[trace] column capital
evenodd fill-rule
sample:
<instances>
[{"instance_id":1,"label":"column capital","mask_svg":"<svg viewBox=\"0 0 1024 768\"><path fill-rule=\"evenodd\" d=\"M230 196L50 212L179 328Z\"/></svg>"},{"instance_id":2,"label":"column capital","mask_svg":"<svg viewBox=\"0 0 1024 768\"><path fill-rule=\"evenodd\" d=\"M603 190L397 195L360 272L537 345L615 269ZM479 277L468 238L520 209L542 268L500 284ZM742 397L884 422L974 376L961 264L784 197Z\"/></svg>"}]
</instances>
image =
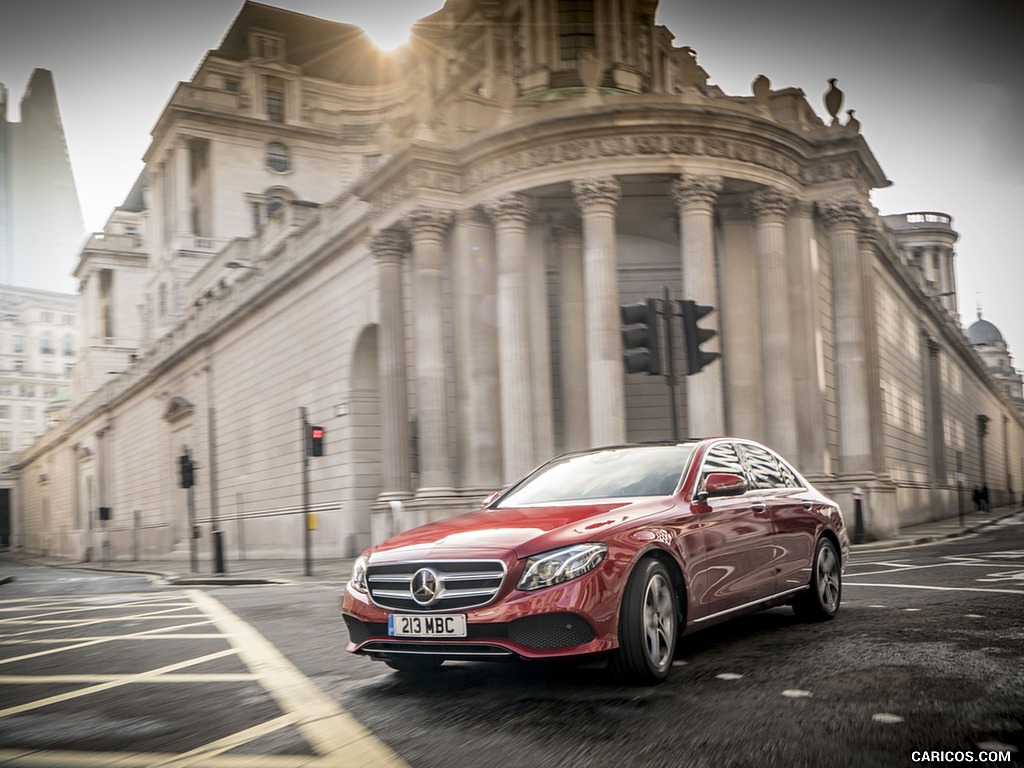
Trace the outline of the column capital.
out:
<instances>
[{"instance_id":1,"label":"column capital","mask_svg":"<svg viewBox=\"0 0 1024 768\"><path fill-rule=\"evenodd\" d=\"M426 207L418 207L405 214L403 221L414 239L431 238L440 240L445 234L452 219L452 210Z\"/></svg>"},{"instance_id":2,"label":"column capital","mask_svg":"<svg viewBox=\"0 0 1024 768\"><path fill-rule=\"evenodd\" d=\"M780 219L785 217L793 207L795 200L794 196L779 189L768 187L754 191L748 198L748 206L754 217L760 220L769 219Z\"/></svg>"},{"instance_id":3,"label":"column capital","mask_svg":"<svg viewBox=\"0 0 1024 768\"><path fill-rule=\"evenodd\" d=\"M486 211L496 225L509 224L525 225L529 220L533 207L528 197L518 193L511 193L489 200L484 206Z\"/></svg>"},{"instance_id":4,"label":"column capital","mask_svg":"<svg viewBox=\"0 0 1024 768\"><path fill-rule=\"evenodd\" d=\"M853 198L844 198L822 201L818 201L816 205L819 214L827 227L831 229L842 228L859 228L864 216L864 212L860 202Z\"/></svg>"},{"instance_id":5,"label":"column capital","mask_svg":"<svg viewBox=\"0 0 1024 768\"><path fill-rule=\"evenodd\" d=\"M672 183L672 194L676 203L680 208L695 207L711 207L723 188L724 182L723 177L716 175L704 175L684 174Z\"/></svg>"},{"instance_id":6,"label":"column capital","mask_svg":"<svg viewBox=\"0 0 1024 768\"><path fill-rule=\"evenodd\" d=\"M384 229L373 232L370 241L370 250L377 262L383 264L399 264L408 252L408 239L402 232Z\"/></svg>"},{"instance_id":7,"label":"column capital","mask_svg":"<svg viewBox=\"0 0 1024 768\"><path fill-rule=\"evenodd\" d=\"M589 209L600 206L615 207L621 197L621 186L615 176L604 176L581 179L573 179L572 184L572 190L578 204L584 213Z\"/></svg>"},{"instance_id":8,"label":"column capital","mask_svg":"<svg viewBox=\"0 0 1024 768\"><path fill-rule=\"evenodd\" d=\"M872 219L868 217L863 217L859 223L858 237L861 247L872 248L878 244L881 238L881 233L876 222Z\"/></svg>"}]
</instances>

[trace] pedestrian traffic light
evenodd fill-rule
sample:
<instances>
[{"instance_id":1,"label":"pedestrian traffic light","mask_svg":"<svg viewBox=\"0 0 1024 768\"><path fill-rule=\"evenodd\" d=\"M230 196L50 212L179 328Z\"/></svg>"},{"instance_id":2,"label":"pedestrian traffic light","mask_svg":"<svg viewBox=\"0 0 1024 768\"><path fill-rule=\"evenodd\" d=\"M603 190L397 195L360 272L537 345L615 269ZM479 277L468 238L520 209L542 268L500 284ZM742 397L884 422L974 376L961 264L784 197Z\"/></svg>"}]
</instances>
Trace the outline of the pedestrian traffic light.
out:
<instances>
[{"instance_id":1,"label":"pedestrian traffic light","mask_svg":"<svg viewBox=\"0 0 1024 768\"><path fill-rule=\"evenodd\" d=\"M309 425L308 456L319 457L323 455L324 428L320 426Z\"/></svg>"},{"instance_id":2,"label":"pedestrian traffic light","mask_svg":"<svg viewBox=\"0 0 1024 768\"><path fill-rule=\"evenodd\" d=\"M621 305L620 312L623 325L628 327L622 328L623 356L626 373L647 373L652 375L661 374L660 343L658 299L648 299L643 302Z\"/></svg>"},{"instance_id":3,"label":"pedestrian traffic light","mask_svg":"<svg viewBox=\"0 0 1024 768\"><path fill-rule=\"evenodd\" d=\"M713 306L699 304L691 300L680 300L679 305L680 314L682 321L685 352L684 359L687 376L697 373L709 364L721 356L719 352L703 351L700 346L717 335L714 329L699 327L699 321L714 310Z\"/></svg>"},{"instance_id":4,"label":"pedestrian traffic light","mask_svg":"<svg viewBox=\"0 0 1024 768\"><path fill-rule=\"evenodd\" d=\"M179 457L180 473L180 487L188 489L194 485L194 466L188 454L184 454Z\"/></svg>"}]
</instances>

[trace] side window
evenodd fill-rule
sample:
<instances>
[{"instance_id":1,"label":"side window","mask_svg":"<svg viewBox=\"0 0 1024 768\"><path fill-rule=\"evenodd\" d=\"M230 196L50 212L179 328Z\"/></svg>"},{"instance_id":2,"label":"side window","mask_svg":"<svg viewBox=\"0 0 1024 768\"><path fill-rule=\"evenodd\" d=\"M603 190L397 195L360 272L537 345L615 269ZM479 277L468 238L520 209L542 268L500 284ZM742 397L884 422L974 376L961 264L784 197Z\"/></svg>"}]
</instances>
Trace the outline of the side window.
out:
<instances>
[{"instance_id":1,"label":"side window","mask_svg":"<svg viewBox=\"0 0 1024 768\"><path fill-rule=\"evenodd\" d=\"M758 446L744 444L742 448L756 486L761 489L772 488L799 487L795 475L772 453Z\"/></svg>"},{"instance_id":2,"label":"side window","mask_svg":"<svg viewBox=\"0 0 1024 768\"><path fill-rule=\"evenodd\" d=\"M745 477L742 463L733 444L729 443L718 443L711 448L704 458L698 490L703 490L707 476L713 473L730 473Z\"/></svg>"}]
</instances>

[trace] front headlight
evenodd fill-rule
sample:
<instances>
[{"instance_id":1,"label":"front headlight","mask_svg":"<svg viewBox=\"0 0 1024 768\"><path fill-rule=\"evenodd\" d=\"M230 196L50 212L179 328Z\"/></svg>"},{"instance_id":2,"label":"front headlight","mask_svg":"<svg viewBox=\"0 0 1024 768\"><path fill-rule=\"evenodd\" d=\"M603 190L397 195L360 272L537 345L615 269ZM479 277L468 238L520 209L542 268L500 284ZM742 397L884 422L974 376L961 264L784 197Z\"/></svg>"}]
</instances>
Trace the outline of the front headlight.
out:
<instances>
[{"instance_id":1,"label":"front headlight","mask_svg":"<svg viewBox=\"0 0 1024 768\"><path fill-rule=\"evenodd\" d=\"M588 543L569 547L538 555L527 559L524 572L517 586L520 590L535 590L572 580L589 572L599 565L607 552L607 545L600 543Z\"/></svg>"},{"instance_id":2,"label":"front headlight","mask_svg":"<svg viewBox=\"0 0 1024 768\"><path fill-rule=\"evenodd\" d=\"M368 588L366 579L367 559L365 556L359 556L354 563L352 575L350 581L351 586L357 591L364 594L368 592Z\"/></svg>"}]
</instances>

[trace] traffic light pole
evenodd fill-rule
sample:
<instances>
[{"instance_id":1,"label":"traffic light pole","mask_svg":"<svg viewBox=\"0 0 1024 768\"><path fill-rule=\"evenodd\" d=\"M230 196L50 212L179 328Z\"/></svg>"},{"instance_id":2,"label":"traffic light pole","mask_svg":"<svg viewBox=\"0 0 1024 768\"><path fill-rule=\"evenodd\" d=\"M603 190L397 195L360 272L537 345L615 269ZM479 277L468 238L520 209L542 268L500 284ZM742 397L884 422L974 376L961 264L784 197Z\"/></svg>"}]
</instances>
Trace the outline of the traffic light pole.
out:
<instances>
[{"instance_id":1,"label":"traffic light pole","mask_svg":"<svg viewBox=\"0 0 1024 768\"><path fill-rule=\"evenodd\" d=\"M673 440L680 440L680 434L677 411L675 362L672 335L672 303L670 297L670 289L666 286L664 290L664 295L661 314L664 321L664 333L667 362L666 371L666 381L668 389L668 406Z\"/></svg>"},{"instance_id":2,"label":"traffic light pole","mask_svg":"<svg viewBox=\"0 0 1024 768\"><path fill-rule=\"evenodd\" d=\"M306 576L313 576L311 545L312 547L310 516L309 507L310 503L309 480L309 424L305 407L300 407L301 437L300 443L302 456L302 480L304 547L304 572Z\"/></svg>"}]
</instances>

